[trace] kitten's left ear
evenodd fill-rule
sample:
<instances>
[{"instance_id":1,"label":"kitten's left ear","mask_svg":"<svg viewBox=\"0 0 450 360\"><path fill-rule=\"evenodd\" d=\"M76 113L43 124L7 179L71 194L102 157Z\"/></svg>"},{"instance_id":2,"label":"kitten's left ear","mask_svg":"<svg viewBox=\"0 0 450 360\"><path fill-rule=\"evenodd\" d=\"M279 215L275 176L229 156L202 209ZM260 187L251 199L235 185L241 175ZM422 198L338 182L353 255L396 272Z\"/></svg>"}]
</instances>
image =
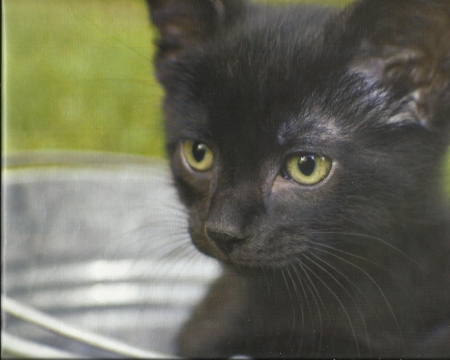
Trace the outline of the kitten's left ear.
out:
<instances>
[{"instance_id":1,"label":"kitten's left ear","mask_svg":"<svg viewBox=\"0 0 450 360\"><path fill-rule=\"evenodd\" d=\"M359 72L380 83L391 92L398 101L408 102L420 122L428 128L441 129L450 128L450 0L362 0L350 7L343 19L344 33L342 47L353 43L354 55L350 66L352 70Z\"/></svg>"},{"instance_id":2,"label":"kitten's left ear","mask_svg":"<svg viewBox=\"0 0 450 360\"><path fill-rule=\"evenodd\" d=\"M179 54L188 48L209 38L222 29L227 27L233 23L243 10L245 1L243 0L146 0L149 7L151 21L159 31L160 37L157 44L159 49L156 62L175 60Z\"/></svg>"}]
</instances>

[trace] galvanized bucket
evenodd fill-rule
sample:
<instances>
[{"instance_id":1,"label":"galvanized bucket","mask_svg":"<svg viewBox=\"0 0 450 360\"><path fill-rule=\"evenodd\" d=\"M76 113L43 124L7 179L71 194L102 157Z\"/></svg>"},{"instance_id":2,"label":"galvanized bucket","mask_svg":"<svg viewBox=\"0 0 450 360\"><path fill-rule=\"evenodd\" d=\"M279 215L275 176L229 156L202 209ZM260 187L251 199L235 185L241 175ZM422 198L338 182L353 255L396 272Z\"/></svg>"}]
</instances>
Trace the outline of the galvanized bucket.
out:
<instances>
[{"instance_id":1,"label":"galvanized bucket","mask_svg":"<svg viewBox=\"0 0 450 360\"><path fill-rule=\"evenodd\" d=\"M2 190L2 356L61 357L65 356L114 357L120 356L141 357L173 357L175 350L174 340L181 325L204 294L209 283L219 276L221 271L217 263L196 251L191 244L187 233L185 212L179 203L171 183L167 165L162 161L130 156L68 152L16 154L4 159Z\"/></svg>"}]
</instances>

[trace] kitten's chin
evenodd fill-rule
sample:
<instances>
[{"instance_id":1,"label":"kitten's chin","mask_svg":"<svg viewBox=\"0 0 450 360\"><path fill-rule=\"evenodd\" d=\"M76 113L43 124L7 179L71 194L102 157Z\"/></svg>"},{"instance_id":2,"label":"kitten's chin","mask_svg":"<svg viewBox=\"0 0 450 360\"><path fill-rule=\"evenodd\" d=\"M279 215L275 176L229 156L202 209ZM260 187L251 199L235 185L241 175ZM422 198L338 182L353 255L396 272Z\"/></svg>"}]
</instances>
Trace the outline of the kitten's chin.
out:
<instances>
[{"instance_id":1,"label":"kitten's chin","mask_svg":"<svg viewBox=\"0 0 450 360\"><path fill-rule=\"evenodd\" d=\"M243 276L254 278L263 276L265 278L268 276L283 273L285 269L289 269L290 263L284 260L276 261L263 261L263 260L255 262L255 261L250 262L236 261L229 260L227 261L220 261L223 267L227 269L232 271L238 275Z\"/></svg>"},{"instance_id":2,"label":"kitten's chin","mask_svg":"<svg viewBox=\"0 0 450 360\"><path fill-rule=\"evenodd\" d=\"M285 258L275 259L271 258L253 259L249 260L238 258L234 258L231 256L226 264L229 266L243 271L248 270L263 269L261 270L268 269L272 270L284 268L289 266L293 263Z\"/></svg>"},{"instance_id":3,"label":"kitten's chin","mask_svg":"<svg viewBox=\"0 0 450 360\"><path fill-rule=\"evenodd\" d=\"M300 260L296 258L295 259L288 257L275 257L271 256L265 257L258 257L254 254L249 258L245 256L240 256L237 251L235 254L232 253L228 255L221 254L222 256L217 256L209 254L205 254L212 257L219 261L221 264L229 268L233 268L235 270L240 273L256 272L260 271L281 269L298 264Z\"/></svg>"}]
</instances>

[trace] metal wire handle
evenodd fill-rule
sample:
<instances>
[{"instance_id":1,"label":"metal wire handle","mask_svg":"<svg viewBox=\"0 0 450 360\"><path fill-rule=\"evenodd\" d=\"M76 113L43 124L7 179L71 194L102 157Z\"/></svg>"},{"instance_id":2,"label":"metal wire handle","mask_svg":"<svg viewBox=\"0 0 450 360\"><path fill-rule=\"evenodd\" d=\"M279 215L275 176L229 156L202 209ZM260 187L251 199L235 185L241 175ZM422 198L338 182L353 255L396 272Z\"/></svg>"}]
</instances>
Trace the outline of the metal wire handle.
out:
<instances>
[{"instance_id":1,"label":"metal wire handle","mask_svg":"<svg viewBox=\"0 0 450 360\"><path fill-rule=\"evenodd\" d=\"M2 311L16 317L50 331L66 338L82 342L96 348L127 357L142 358L174 358L174 356L147 350L143 350L95 333L79 329L64 323L48 315L24 305L2 294L1 301ZM81 357L81 356L64 351L51 348L44 345L20 339L2 330L2 353L12 354L17 356L46 358L51 357L62 357L66 358Z\"/></svg>"}]
</instances>

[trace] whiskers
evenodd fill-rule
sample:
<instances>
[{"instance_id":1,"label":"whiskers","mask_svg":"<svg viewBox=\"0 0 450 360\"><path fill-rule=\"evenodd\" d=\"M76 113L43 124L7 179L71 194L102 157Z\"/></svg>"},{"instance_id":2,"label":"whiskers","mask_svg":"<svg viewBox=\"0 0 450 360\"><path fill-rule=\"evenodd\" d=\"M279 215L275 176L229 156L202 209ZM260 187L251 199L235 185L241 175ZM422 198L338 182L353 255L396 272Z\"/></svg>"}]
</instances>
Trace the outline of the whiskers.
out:
<instances>
[{"instance_id":1,"label":"whiskers","mask_svg":"<svg viewBox=\"0 0 450 360\"><path fill-rule=\"evenodd\" d=\"M159 287L166 283L176 283L183 287L190 287L194 288L211 281L220 274L220 265L199 252L192 243L188 230L188 224L186 210L176 199L174 190L167 185L168 181L167 174L163 173L160 179L153 175L152 179L158 190L150 188L148 196L138 196L132 188L122 192L127 200L126 205L120 206L114 216L120 225L116 227L121 230L114 233L104 251L108 258L126 260L130 264L128 271L132 279L151 291L154 286Z\"/></svg>"},{"instance_id":2,"label":"whiskers","mask_svg":"<svg viewBox=\"0 0 450 360\"><path fill-rule=\"evenodd\" d=\"M333 274L324 267L325 266L343 277L347 282L355 287L360 292L362 292L356 284L354 283L336 267L312 253L309 255L317 260L317 262L306 255L303 257L310 262L323 272L329 278L331 278L334 283L338 285L350 299L354 306L360 318L365 336L365 340L368 345L370 342L370 337L367 328L364 314L358 305L358 303L355 298L347 288L347 287L340 282ZM327 289L336 299L344 312L349 324L357 348L358 356L361 356L358 337L354 328L352 320L337 292L333 291L319 275L304 265L308 270L312 272ZM320 265L319 262L324 264L324 266Z\"/></svg>"},{"instance_id":3,"label":"whiskers","mask_svg":"<svg viewBox=\"0 0 450 360\"><path fill-rule=\"evenodd\" d=\"M301 235L312 239L307 242L307 251L303 249L292 256L288 265L280 269L291 304L293 317L300 322L295 325L295 319L292 324L292 333L300 331L302 336L298 336L298 354L314 356L323 353L326 342L335 344L339 348L340 338L352 338L354 352L359 356L372 356L371 349L377 348L381 341L375 329L385 329L388 342L401 353L406 348L405 337L410 330L405 327L403 314L413 312L415 317L424 325L414 299L414 285L409 285L402 276L419 273L426 275L424 268L404 251L384 239L374 236L356 233L333 231L319 231ZM314 235L337 235L333 241L325 236L321 236L319 241L314 241ZM304 348L304 336L308 337L308 348ZM403 269L406 273L398 272ZM313 337L312 332L318 335Z\"/></svg>"},{"instance_id":4,"label":"whiskers","mask_svg":"<svg viewBox=\"0 0 450 360\"><path fill-rule=\"evenodd\" d=\"M402 250L381 238L365 234L334 231L319 231L310 234L331 235L339 235L339 247L331 242L327 244L323 242L313 241L308 242L308 246L310 250L321 253L325 256L334 259L342 264L345 264L364 275L369 281L377 287L378 291L383 297L384 302L387 303L387 298L377 281L368 273L377 274L382 273L392 281L395 288L401 290L419 317L421 317L411 296L404 284L404 280L396 271L399 267L392 267L393 263L397 263L402 264L402 260L406 260L406 265L401 265L400 268L407 269L412 272L417 271L423 275L427 275L426 269L419 263ZM352 244L351 248L344 246L346 242ZM378 253L377 256L370 257L371 253ZM393 312L392 307L390 309L391 315Z\"/></svg>"},{"instance_id":5,"label":"whiskers","mask_svg":"<svg viewBox=\"0 0 450 360\"><path fill-rule=\"evenodd\" d=\"M373 236L368 234L356 233L352 232L330 231L316 231L308 233L311 235L338 235L340 236L339 240L342 241L343 240L348 243L356 244L362 246L373 246L375 245L365 242L366 241L371 241L376 243L375 247L376 245L382 245L388 248L384 250L393 251L419 268L424 271L423 266L416 261L403 251L389 242L379 237ZM365 239L362 242L361 239ZM309 245L312 243L308 243Z\"/></svg>"}]
</instances>

